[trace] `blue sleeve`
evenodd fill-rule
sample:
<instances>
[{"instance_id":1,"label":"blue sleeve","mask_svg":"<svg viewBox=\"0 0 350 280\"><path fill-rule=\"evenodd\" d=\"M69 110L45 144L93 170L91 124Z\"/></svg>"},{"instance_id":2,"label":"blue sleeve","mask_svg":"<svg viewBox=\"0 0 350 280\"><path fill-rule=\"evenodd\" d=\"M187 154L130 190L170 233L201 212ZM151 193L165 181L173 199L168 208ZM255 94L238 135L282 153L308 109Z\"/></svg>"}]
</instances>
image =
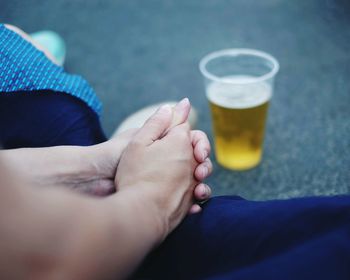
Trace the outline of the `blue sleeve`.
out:
<instances>
[{"instance_id":1,"label":"blue sleeve","mask_svg":"<svg viewBox=\"0 0 350 280\"><path fill-rule=\"evenodd\" d=\"M0 24L0 92L17 92L21 91L29 94L39 90L45 90L62 94L69 94L82 100L98 114L100 113L102 106L94 91L87 82L81 77L77 75L73 75L66 73L62 67L58 66L49 60L42 51L36 49L33 45L11 30L7 29L3 24Z\"/></svg>"}]
</instances>

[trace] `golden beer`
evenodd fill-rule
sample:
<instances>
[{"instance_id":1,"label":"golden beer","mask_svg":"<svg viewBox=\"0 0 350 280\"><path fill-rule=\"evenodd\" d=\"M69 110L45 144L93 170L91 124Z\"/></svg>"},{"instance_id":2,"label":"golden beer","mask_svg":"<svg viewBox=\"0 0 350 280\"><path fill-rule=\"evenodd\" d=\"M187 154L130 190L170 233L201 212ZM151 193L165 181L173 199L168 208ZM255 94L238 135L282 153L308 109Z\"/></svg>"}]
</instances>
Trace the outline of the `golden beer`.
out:
<instances>
[{"instance_id":1,"label":"golden beer","mask_svg":"<svg viewBox=\"0 0 350 280\"><path fill-rule=\"evenodd\" d=\"M251 168L259 164L262 154L265 125L269 102L271 95L271 86L265 83L240 86L235 86L216 83L214 82L207 87L207 94L210 104L212 115L215 144L215 151L218 162L225 167L236 170L243 170Z\"/></svg>"}]
</instances>

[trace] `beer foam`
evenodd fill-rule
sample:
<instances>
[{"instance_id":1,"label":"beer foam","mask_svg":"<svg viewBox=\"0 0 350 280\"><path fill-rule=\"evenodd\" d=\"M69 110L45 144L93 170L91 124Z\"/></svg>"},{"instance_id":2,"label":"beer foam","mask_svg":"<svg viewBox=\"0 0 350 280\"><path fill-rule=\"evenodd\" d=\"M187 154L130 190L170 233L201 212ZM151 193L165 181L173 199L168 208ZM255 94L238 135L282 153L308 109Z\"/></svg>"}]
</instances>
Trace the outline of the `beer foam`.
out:
<instances>
[{"instance_id":1,"label":"beer foam","mask_svg":"<svg viewBox=\"0 0 350 280\"><path fill-rule=\"evenodd\" d=\"M254 79L254 77L246 76L228 76L223 78L224 82L225 81L238 83L236 84L224 83L216 82L212 82L208 85L206 89L207 93L207 97L209 101L219 106L232 109L243 109L255 107L265 103L271 99L272 93L272 86L268 83L264 82L254 83L246 83ZM239 84L240 82L244 84Z\"/></svg>"}]
</instances>

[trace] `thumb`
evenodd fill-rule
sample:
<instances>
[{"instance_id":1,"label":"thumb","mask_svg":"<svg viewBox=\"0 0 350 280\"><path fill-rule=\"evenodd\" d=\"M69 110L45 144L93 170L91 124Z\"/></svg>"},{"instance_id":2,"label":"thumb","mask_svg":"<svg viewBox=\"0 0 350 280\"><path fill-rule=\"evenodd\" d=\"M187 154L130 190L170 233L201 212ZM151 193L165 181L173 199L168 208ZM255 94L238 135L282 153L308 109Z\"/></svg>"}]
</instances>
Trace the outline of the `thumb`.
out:
<instances>
[{"instance_id":1,"label":"thumb","mask_svg":"<svg viewBox=\"0 0 350 280\"><path fill-rule=\"evenodd\" d=\"M188 121L189 114L191 109L191 105L188 98L184 98L178 103L176 105L173 109L173 113L171 123L167 130L163 133L163 137L165 135L173 128Z\"/></svg>"},{"instance_id":2,"label":"thumb","mask_svg":"<svg viewBox=\"0 0 350 280\"><path fill-rule=\"evenodd\" d=\"M155 141L161 138L164 134L169 128L172 122L173 114L172 108L168 105L163 105L148 119L135 136L138 140L146 145L146 146L151 144Z\"/></svg>"},{"instance_id":3,"label":"thumb","mask_svg":"<svg viewBox=\"0 0 350 280\"><path fill-rule=\"evenodd\" d=\"M191 105L188 98L184 98L178 103L176 105L173 109L173 116L171 126L171 128L183 123L187 121L191 109Z\"/></svg>"}]
</instances>

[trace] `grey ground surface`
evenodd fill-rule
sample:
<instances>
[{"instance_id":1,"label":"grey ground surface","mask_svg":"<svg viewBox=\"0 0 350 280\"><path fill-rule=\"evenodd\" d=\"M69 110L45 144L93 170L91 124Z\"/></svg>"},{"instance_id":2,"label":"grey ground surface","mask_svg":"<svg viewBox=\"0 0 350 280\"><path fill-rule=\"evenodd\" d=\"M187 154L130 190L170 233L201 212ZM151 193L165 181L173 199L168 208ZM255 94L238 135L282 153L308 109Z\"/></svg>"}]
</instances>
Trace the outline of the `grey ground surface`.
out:
<instances>
[{"instance_id":1,"label":"grey ground surface","mask_svg":"<svg viewBox=\"0 0 350 280\"><path fill-rule=\"evenodd\" d=\"M0 21L14 24L29 32L45 29L57 31L65 38L68 48L66 71L83 75L96 90L104 105L102 122L107 134L111 134L114 128L130 113L146 105L166 100L177 100L188 95L199 112L199 128L212 135L210 117L201 77L197 67L199 59L208 52L222 48L241 47L257 48L271 53L280 61L281 69L276 81L275 93L270 110L263 163L251 171L241 173L228 171L215 164L214 175L207 181L213 186L215 194L237 194L249 199L264 199L293 197L307 195L341 194L350 192L350 2L346 0L145 0L107 0L103 1L91 0L0 0Z\"/></svg>"}]
</instances>

